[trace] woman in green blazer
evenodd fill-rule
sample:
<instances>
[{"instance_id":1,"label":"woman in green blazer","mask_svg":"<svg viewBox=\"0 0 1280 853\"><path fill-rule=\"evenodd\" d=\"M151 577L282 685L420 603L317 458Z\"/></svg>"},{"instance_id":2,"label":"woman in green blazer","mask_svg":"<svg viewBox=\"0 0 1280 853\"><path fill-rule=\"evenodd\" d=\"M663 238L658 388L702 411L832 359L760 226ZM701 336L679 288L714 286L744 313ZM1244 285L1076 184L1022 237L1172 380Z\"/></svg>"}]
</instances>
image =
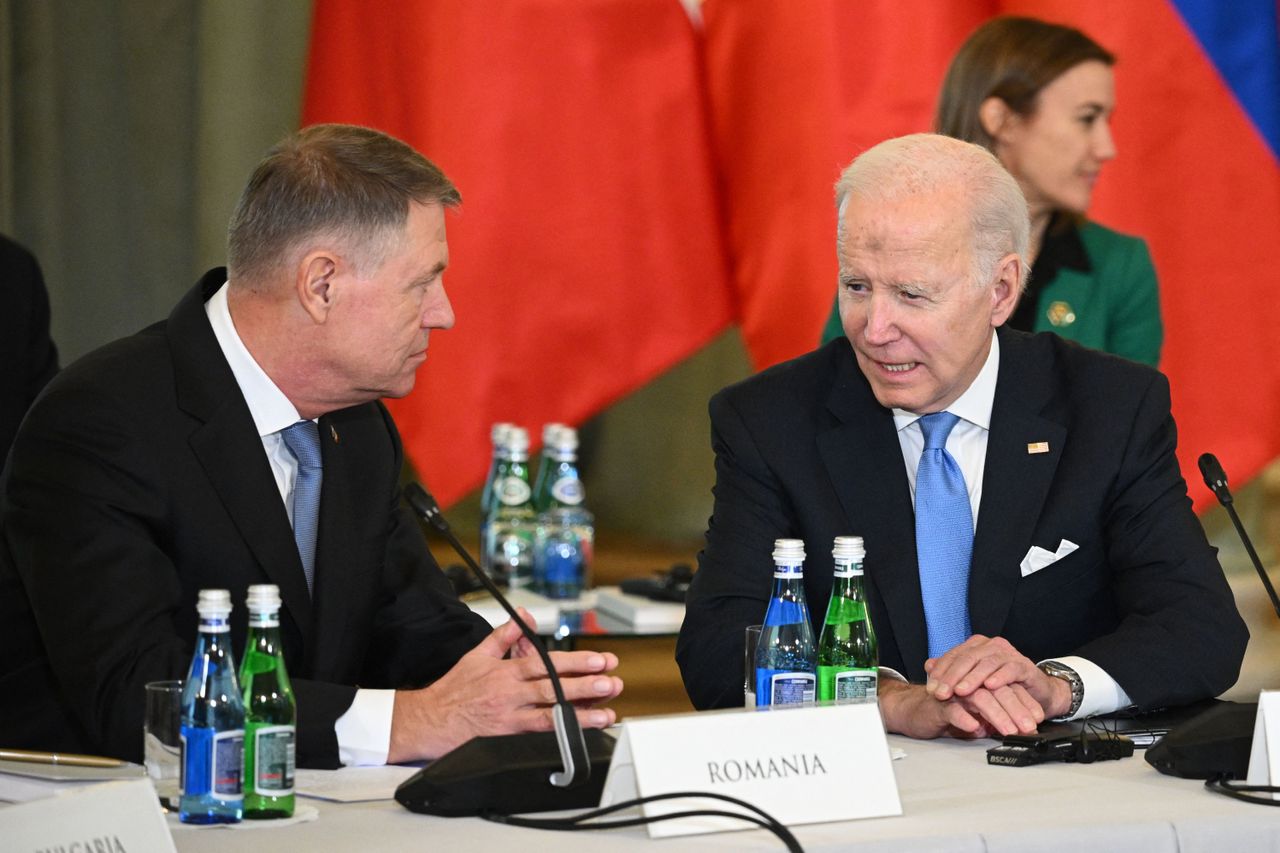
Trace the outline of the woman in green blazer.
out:
<instances>
[{"instance_id":1,"label":"woman in green blazer","mask_svg":"<svg viewBox=\"0 0 1280 853\"><path fill-rule=\"evenodd\" d=\"M1113 55L1078 30L1027 18L998 17L976 30L959 50L946 75L935 122L937 131L988 147L1018 181L1028 201L1032 227L1031 243L1032 273L1021 301L1008 325L1028 331L1051 331L1087 346L1156 366L1163 337L1156 277L1145 243L1084 219L1100 167L1116 155L1108 123L1114 106ZM824 342L843 334L837 310L833 310L822 335Z\"/></svg>"}]
</instances>

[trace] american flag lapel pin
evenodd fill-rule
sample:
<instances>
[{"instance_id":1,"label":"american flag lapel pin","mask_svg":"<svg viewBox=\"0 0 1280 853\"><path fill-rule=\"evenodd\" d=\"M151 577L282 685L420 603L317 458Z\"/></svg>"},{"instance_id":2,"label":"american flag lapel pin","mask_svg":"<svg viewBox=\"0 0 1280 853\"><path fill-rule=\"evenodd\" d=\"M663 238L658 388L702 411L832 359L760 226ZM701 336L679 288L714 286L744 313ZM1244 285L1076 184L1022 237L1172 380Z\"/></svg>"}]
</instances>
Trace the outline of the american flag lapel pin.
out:
<instances>
[{"instance_id":1,"label":"american flag lapel pin","mask_svg":"<svg viewBox=\"0 0 1280 853\"><path fill-rule=\"evenodd\" d=\"M1027 443L1027 453L1031 455L1048 453L1050 449L1047 441Z\"/></svg>"}]
</instances>

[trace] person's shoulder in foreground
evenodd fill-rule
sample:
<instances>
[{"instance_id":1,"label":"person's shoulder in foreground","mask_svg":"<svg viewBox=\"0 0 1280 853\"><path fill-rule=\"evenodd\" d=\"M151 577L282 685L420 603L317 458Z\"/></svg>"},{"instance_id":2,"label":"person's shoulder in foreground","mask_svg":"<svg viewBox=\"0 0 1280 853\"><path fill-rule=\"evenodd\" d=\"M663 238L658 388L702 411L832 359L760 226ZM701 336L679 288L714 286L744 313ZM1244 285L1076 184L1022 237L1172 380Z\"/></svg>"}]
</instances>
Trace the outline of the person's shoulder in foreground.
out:
<instances>
[{"instance_id":1,"label":"person's shoulder in foreground","mask_svg":"<svg viewBox=\"0 0 1280 853\"><path fill-rule=\"evenodd\" d=\"M41 269L34 255L22 246L5 236L0 234L0 299L6 307L0 314L0 362L6 366L0 373L0 467L2 467L21 419L36 396L58 370L58 353L50 335L50 304Z\"/></svg>"}]
</instances>

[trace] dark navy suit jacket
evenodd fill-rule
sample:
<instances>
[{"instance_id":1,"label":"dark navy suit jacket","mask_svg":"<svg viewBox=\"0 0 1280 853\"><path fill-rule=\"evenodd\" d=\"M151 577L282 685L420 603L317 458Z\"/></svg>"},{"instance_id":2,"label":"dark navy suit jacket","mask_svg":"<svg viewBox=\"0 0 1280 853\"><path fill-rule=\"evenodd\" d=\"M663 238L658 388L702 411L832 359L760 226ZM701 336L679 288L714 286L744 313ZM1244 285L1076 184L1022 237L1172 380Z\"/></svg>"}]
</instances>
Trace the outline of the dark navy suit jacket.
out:
<instances>
[{"instance_id":1,"label":"dark navy suit jacket","mask_svg":"<svg viewBox=\"0 0 1280 853\"><path fill-rule=\"evenodd\" d=\"M969 605L973 632L1005 638L1032 660L1078 654L1100 665L1143 708L1182 703L1218 694L1235 683L1248 637L1216 558L1191 507L1177 461L1167 379L1153 369L1081 347L1049 334L1030 335L1001 328L1000 359L970 576ZM832 583L832 538L858 534L865 539L867 591L882 664L923 682L927 642L916 555L913 505L892 413L876 401L844 338L721 391L709 404L717 471L714 508L676 652L687 691L698 709L741 704L743 626L761 622L771 588L772 540L790 536L806 541L805 588L815 630L821 625ZM1065 538L1079 550L1024 578L1019 565L1033 544L1054 553ZM1028 444L1047 442L1048 453L1029 453Z\"/></svg>"}]
</instances>

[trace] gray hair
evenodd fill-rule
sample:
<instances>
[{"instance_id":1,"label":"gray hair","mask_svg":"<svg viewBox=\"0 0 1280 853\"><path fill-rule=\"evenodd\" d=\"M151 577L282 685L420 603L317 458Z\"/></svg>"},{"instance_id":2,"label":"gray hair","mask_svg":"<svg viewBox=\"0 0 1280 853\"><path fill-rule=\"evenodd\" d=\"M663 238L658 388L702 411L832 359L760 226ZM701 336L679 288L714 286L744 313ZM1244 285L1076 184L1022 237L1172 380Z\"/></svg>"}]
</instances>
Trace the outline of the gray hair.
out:
<instances>
[{"instance_id":1,"label":"gray hair","mask_svg":"<svg viewBox=\"0 0 1280 853\"><path fill-rule=\"evenodd\" d=\"M944 190L958 190L969 202L971 280L975 286L984 287L994 275L1000 259L1013 252L1021 259L1022 273L1018 288L1024 289L1030 273L1028 257L1030 227L1027 203L1017 182L991 153L980 146L936 134L920 133L884 141L858 156L842 173L835 186L836 194L838 245L842 245L845 238L843 219L849 201L854 197L871 203L896 201L909 196L929 194Z\"/></svg>"},{"instance_id":2,"label":"gray hair","mask_svg":"<svg viewBox=\"0 0 1280 853\"><path fill-rule=\"evenodd\" d=\"M333 237L346 245L361 272L378 266L401 235L408 216L410 202L456 207L462 202L459 192L440 169L404 142L370 128L328 124L311 126L289 136L271 149L256 167L242 193L228 226L228 265L232 280L250 280L268 273L304 241L317 236Z\"/></svg>"}]
</instances>

